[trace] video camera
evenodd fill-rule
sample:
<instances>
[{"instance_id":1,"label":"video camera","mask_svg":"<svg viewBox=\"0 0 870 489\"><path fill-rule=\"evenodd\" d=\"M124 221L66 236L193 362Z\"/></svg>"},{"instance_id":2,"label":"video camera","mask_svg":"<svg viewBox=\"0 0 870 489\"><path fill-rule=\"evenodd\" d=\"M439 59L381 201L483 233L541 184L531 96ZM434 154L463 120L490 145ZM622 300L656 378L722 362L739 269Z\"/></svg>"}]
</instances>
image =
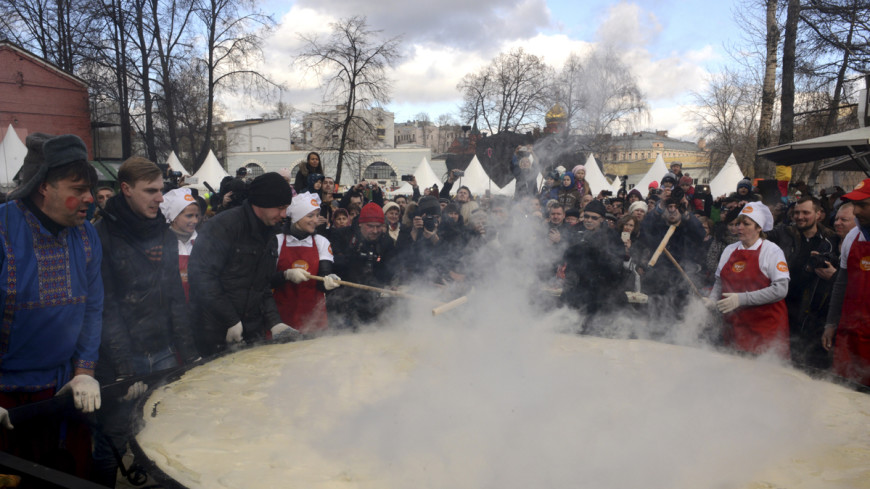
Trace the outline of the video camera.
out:
<instances>
[{"instance_id":1,"label":"video camera","mask_svg":"<svg viewBox=\"0 0 870 489\"><path fill-rule=\"evenodd\" d=\"M431 232L435 230L437 226L437 220L436 216L425 215L422 217L423 221L423 225L425 230Z\"/></svg>"}]
</instances>

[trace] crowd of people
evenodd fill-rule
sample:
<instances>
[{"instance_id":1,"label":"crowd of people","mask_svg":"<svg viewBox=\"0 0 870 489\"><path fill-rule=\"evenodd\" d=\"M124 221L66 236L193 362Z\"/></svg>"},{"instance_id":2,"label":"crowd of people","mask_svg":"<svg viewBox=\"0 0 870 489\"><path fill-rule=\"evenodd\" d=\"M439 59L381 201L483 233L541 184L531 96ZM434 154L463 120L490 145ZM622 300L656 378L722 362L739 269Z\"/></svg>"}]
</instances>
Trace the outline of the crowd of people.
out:
<instances>
[{"instance_id":1,"label":"crowd of people","mask_svg":"<svg viewBox=\"0 0 870 489\"><path fill-rule=\"evenodd\" d=\"M124 161L118 172L118 188L94 187L96 176L79 137L30 134L20 183L0 209L0 238L3 248L0 282L4 311L0 342L0 449L114 487L120 453L132 435L132 401L146 391L145 376L190 365L243 344L293 340L376 323L395 301L394 294L372 292L427 286L450 295L481 285L506 256L534 263L534 278L527 287L542 290L541 307L577 309L581 334L610 335L613 315L628 315L644 325L650 339L665 338L668 326L686 320L687 309L700 303L710 311L708 341L750 355L772 354L812 372L828 372L870 386L870 178L851 191L815 197L804 187L793 195L762 199L750 180L742 180L732 194L713 198L676 164L643 195L638 189L593 195L582 166L549 170L542 188L523 184L514 198L477 196L461 183L462 171L451 170L441 187L421 189L411 177L412 195L389 198L376 183L360 182L339 194L336 182L324 172L318 153L310 153L294 177L289 170L226 179L208 201L190 188L172 188L158 164L137 156ZM13 410L69 392L83 416L14 422ZM518 174L529 173L528 148L518 148L514 161ZM103 396L106 385L122 386L119 396Z\"/></svg>"}]
</instances>

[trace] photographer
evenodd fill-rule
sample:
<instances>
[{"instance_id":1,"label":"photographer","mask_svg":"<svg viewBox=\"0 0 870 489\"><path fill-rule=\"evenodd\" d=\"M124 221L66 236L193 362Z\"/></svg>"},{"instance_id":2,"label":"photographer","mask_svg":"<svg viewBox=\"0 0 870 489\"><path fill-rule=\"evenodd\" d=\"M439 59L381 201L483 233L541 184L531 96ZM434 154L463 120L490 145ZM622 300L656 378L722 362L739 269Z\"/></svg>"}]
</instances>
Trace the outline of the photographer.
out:
<instances>
[{"instance_id":1,"label":"photographer","mask_svg":"<svg viewBox=\"0 0 870 489\"><path fill-rule=\"evenodd\" d=\"M444 184L440 192L431 195L436 195L442 199L450 199L450 192L456 180L464 176L464 171L456 169L449 172L447 181ZM464 186L460 186L453 201L454 202L461 206L473 199L472 194L469 188L463 185Z\"/></svg>"},{"instance_id":2,"label":"photographer","mask_svg":"<svg viewBox=\"0 0 870 489\"><path fill-rule=\"evenodd\" d=\"M785 302L787 307L790 329L790 343L793 365L827 370L831 363L830 357L819 341L824 329L832 287L837 269L833 264L838 262L839 238L821 223L824 217L820 200L812 197L806 197L799 200L794 209L794 224L789 226L779 226L768 233L768 239L783 250L791 277Z\"/></svg>"},{"instance_id":3,"label":"photographer","mask_svg":"<svg viewBox=\"0 0 870 489\"><path fill-rule=\"evenodd\" d=\"M362 208L359 218L350 226L337 229L331 234L331 242L334 255L334 273L349 282L379 287L390 286L394 276L394 260L396 252L392 239L384 233L385 226L383 210L377 204L369 203ZM330 324L339 327L353 327L374 321L389 304L388 300L372 292L349 287L340 287L327 297L327 310L330 318L336 318L337 323L330 319Z\"/></svg>"},{"instance_id":4,"label":"photographer","mask_svg":"<svg viewBox=\"0 0 870 489\"><path fill-rule=\"evenodd\" d=\"M363 180L346 191L342 196L339 207L346 209L353 203L359 203L360 207L372 202L382 208L384 204L384 198L383 193L377 182L370 182Z\"/></svg>"},{"instance_id":5,"label":"photographer","mask_svg":"<svg viewBox=\"0 0 870 489\"><path fill-rule=\"evenodd\" d=\"M419 277L424 276L427 281L438 282L449 270L448 262L451 254L448 250L454 245L456 240L445 240L440 232L442 213L440 205L437 199L431 196L427 196L420 199L415 216L410 227L402 230L397 241L397 248L405 269L410 275Z\"/></svg>"},{"instance_id":6,"label":"photographer","mask_svg":"<svg viewBox=\"0 0 870 489\"><path fill-rule=\"evenodd\" d=\"M516 184L514 198L518 200L528 196L537 196L538 192L537 183L538 168L536 156L531 145L521 145L516 148L510 166L511 172L516 179Z\"/></svg>"}]
</instances>

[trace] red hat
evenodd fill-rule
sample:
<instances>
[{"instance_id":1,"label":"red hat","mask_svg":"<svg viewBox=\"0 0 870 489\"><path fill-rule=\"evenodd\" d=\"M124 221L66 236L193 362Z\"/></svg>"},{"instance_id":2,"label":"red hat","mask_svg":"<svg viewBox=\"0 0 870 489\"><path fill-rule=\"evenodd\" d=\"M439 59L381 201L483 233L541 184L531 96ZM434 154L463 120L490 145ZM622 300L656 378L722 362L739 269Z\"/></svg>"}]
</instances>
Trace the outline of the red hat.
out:
<instances>
[{"instance_id":1,"label":"red hat","mask_svg":"<svg viewBox=\"0 0 870 489\"><path fill-rule=\"evenodd\" d=\"M358 224L369 223L384 223L384 213L381 207L373 202L371 202L362 207L358 220Z\"/></svg>"},{"instance_id":2,"label":"red hat","mask_svg":"<svg viewBox=\"0 0 870 489\"><path fill-rule=\"evenodd\" d=\"M657 181L653 181L649 184L648 188L650 189L654 189L659 187L659 185Z\"/></svg>"},{"instance_id":3,"label":"red hat","mask_svg":"<svg viewBox=\"0 0 870 489\"><path fill-rule=\"evenodd\" d=\"M844 195L843 198L853 201L858 201L870 198L870 177L857 184L853 191Z\"/></svg>"},{"instance_id":4,"label":"red hat","mask_svg":"<svg viewBox=\"0 0 870 489\"><path fill-rule=\"evenodd\" d=\"M679 183L680 185L687 184L692 185L693 181L692 177L688 176L684 176L680 178Z\"/></svg>"}]
</instances>

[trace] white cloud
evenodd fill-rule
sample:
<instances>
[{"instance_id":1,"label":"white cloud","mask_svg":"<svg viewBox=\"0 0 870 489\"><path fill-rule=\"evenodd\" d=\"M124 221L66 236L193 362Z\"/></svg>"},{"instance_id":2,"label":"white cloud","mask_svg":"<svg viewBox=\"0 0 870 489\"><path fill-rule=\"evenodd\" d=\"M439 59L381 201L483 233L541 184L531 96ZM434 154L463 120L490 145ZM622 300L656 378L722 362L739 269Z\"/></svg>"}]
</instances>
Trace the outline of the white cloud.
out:
<instances>
[{"instance_id":1,"label":"white cloud","mask_svg":"<svg viewBox=\"0 0 870 489\"><path fill-rule=\"evenodd\" d=\"M620 2L609 9L606 17L601 23L596 32L597 38L606 45L624 50L647 45L653 41L662 28L655 15L650 12L644 12L638 4L624 2Z\"/></svg>"}]
</instances>

